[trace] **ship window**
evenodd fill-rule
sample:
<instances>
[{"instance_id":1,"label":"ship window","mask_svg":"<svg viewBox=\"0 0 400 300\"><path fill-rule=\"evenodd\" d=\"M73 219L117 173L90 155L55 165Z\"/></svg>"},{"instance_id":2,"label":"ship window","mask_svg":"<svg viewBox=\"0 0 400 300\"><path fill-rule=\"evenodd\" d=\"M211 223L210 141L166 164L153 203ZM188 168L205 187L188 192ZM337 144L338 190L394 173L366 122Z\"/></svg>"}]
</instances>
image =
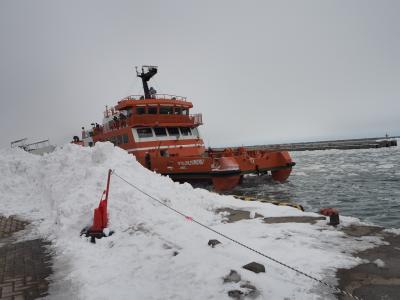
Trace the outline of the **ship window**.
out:
<instances>
[{"instance_id":1,"label":"ship window","mask_svg":"<svg viewBox=\"0 0 400 300\"><path fill-rule=\"evenodd\" d=\"M136 114L140 115L145 114L145 107L136 107Z\"/></svg>"},{"instance_id":2,"label":"ship window","mask_svg":"<svg viewBox=\"0 0 400 300\"><path fill-rule=\"evenodd\" d=\"M157 106L149 106L148 109L148 114L157 114Z\"/></svg>"},{"instance_id":3,"label":"ship window","mask_svg":"<svg viewBox=\"0 0 400 300\"><path fill-rule=\"evenodd\" d=\"M182 110L182 114L185 115L189 115L189 109L187 108L183 108Z\"/></svg>"},{"instance_id":4,"label":"ship window","mask_svg":"<svg viewBox=\"0 0 400 300\"><path fill-rule=\"evenodd\" d=\"M173 113L173 107L165 106L160 106L160 114L167 114L169 115Z\"/></svg>"},{"instance_id":5,"label":"ship window","mask_svg":"<svg viewBox=\"0 0 400 300\"><path fill-rule=\"evenodd\" d=\"M180 128L181 133L183 136L187 136L192 135L190 128L186 127L181 127L183 128Z\"/></svg>"},{"instance_id":6,"label":"ship window","mask_svg":"<svg viewBox=\"0 0 400 300\"><path fill-rule=\"evenodd\" d=\"M122 136L120 135L118 136L117 137L117 145L119 145L123 143Z\"/></svg>"},{"instance_id":7,"label":"ship window","mask_svg":"<svg viewBox=\"0 0 400 300\"><path fill-rule=\"evenodd\" d=\"M128 109L127 107L126 114L127 118L129 118L132 114L132 109L130 106Z\"/></svg>"},{"instance_id":8,"label":"ship window","mask_svg":"<svg viewBox=\"0 0 400 300\"><path fill-rule=\"evenodd\" d=\"M179 133L179 131L177 127L171 127L167 128L168 130L168 134L171 136L177 136L181 135Z\"/></svg>"},{"instance_id":9,"label":"ship window","mask_svg":"<svg viewBox=\"0 0 400 300\"><path fill-rule=\"evenodd\" d=\"M153 135L151 128L138 128L137 131L139 138L143 138L152 137Z\"/></svg>"},{"instance_id":10,"label":"ship window","mask_svg":"<svg viewBox=\"0 0 400 300\"><path fill-rule=\"evenodd\" d=\"M123 136L123 142L124 144L128 143L129 139L128 141L128 135L126 134L124 135Z\"/></svg>"},{"instance_id":11,"label":"ship window","mask_svg":"<svg viewBox=\"0 0 400 300\"><path fill-rule=\"evenodd\" d=\"M191 130L193 135L197 137L199 137L199 133L197 128L192 128Z\"/></svg>"},{"instance_id":12,"label":"ship window","mask_svg":"<svg viewBox=\"0 0 400 300\"><path fill-rule=\"evenodd\" d=\"M175 107L174 112L174 114L178 115L182 114L182 108L180 107Z\"/></svg>"},{"instance_id":13,"label":"ship window","mask_svg":"<svg viewBox=\"0 0 400 300\"><path fill-rule=\"evenodd\" d=\"M155 127L154 130L156 136L167 136L166 128L164 127Z\"/></svg>"}]
</instances>

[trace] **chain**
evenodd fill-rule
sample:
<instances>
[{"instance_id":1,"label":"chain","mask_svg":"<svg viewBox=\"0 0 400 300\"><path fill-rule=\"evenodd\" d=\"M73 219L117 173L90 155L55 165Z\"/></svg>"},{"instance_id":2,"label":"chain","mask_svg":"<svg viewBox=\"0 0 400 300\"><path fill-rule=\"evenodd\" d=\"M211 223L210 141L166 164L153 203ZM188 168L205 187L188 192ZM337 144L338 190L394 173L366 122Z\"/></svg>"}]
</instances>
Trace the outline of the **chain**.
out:
<instances>
[{"instance_id":1,"label":"chain","mask_svg":"<svg viewBox=\"0 0 400 300\"><path fill-rule=\"evenodd\" d=\"M111 173L116 176L129 185L150 198L169 209L191 221L206 229L235 243L272 261L293 271L302 275L323 285L333 290L349 297L356 300L361 300L361 298L355 296L348 292L330 284L319 279L300 270L286 264L253 248L244 244L244 243L238 241L208 226L177 210L158 199L152 196L146 192L136 186L117 174L115 170Z\"/></svg>"}]
</instances>

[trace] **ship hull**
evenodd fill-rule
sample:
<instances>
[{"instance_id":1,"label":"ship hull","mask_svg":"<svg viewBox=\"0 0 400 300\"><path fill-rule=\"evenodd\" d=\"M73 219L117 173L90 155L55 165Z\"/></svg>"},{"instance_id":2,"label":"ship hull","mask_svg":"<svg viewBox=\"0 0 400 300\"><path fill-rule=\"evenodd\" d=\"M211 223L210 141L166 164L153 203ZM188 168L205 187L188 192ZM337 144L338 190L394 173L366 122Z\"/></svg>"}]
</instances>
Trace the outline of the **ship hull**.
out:
<instances>
[{"instance_id":1,"label":"ship hull","mask_svg":"<svg viewBox=\"0 0 400 300\"><path fill-rule=\"evenodd\" d=\"M290 154L284 151L272 152L257 152L257 153L242 148L239 154L229 150L218 153L212 153L208 152L207 156L173 157L146 156L138 155L137 158L141 164L149 169L168 176L175 181L195 183L201 182L203 183L212 184L216 191L224 191L232 189L239 184L244 175L249 174L263 175L264 174L271 174L273 180L280 182L286 181L290 174L295 163L291 159Z\"/></svg>"}]
</instances>

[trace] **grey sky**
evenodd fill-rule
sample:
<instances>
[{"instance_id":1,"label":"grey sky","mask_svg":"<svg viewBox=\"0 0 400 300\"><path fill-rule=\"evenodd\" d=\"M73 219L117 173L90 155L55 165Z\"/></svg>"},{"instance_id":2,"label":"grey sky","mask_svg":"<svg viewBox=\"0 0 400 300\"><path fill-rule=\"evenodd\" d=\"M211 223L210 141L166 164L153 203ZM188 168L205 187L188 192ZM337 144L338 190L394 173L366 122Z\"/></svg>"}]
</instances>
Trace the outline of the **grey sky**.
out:
<instances>
[{"instance_id":1,"label":"grey sky","mask_svg":"<svg viewBox=\"0 0 400 300\"><path fill-rule=\"evenodd\" d=\"M157 64L161 68L151 84L160 92L187 96L195 105L193 112L202 112L205 125L199 128L206 143L216 146L355 137L394 135L400 134L400 2L396 1L134 1L36 1L0 0L0 119L1 147L8 146L11 140L27 136L32 141L47 137L57 144L69 142L73 135L80 134L80 126L101 121L104 105L114 105L117 100L127 95L141 93L140 81L135 78L134 65Z\"/></svg>"}]
</instances>

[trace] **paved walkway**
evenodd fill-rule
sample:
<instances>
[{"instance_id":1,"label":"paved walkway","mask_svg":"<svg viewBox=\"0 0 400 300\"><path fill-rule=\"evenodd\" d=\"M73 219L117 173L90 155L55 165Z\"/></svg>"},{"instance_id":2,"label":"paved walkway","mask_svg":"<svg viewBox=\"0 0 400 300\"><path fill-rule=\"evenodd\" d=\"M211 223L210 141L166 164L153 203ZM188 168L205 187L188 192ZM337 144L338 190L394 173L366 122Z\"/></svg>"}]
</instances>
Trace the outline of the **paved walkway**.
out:
<instances>
[{"instance_id":1,"label":"paved walkway","mask_svg":"<svg viewBox=\"0 0 400 300\"><path fill-rule=\"evenodd\" d=\"M0 216L0 300L27 300L39 298L47 295L49 281L45 279L51 274L51 257L47 249L49 243L41 239L37 239L26 241L18 242L12 234L25 228L28 223L19 220L14 217L4 217Z\"/></svg>"}]
</instances>

